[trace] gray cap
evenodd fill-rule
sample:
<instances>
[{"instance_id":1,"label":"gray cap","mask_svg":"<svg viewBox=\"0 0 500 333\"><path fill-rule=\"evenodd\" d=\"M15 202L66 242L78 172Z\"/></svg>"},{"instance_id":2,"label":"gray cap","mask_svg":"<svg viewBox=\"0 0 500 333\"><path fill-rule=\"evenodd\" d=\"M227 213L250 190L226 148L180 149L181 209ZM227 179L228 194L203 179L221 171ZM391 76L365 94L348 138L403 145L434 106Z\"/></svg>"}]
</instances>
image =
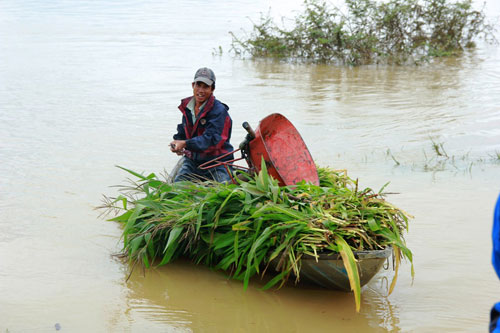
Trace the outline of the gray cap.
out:
<instances>
[{"instance_id":1,"label":"gray cap","mask_svg":"<svg viewBox=\"0 0 500 333\"><path fill-rule=\"evenodd\" d=\"M214 83L216 79L215 76L214 72L209 68L204 67L197 70L193 82L202 82L210 86Z\"/></svg>"}]
</instances>

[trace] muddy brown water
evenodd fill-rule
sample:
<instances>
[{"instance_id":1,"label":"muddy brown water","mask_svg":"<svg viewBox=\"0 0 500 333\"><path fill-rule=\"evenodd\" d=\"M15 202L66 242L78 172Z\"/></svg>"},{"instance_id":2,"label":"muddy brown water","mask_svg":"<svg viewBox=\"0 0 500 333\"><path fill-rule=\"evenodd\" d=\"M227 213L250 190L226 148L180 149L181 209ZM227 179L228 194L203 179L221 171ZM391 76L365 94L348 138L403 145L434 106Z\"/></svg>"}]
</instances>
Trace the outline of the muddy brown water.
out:
<instances>
[{"instance_id":1,"label":"muddy brown water","mask_svg":"<svg viewBox=\"0 0 500 333\"><path fill-rule=\"evenodd\" d=\"M340 332L486 332L490 305L500 300L500 283L490 264L491 240L490 236L493 207L500 190L500 92L500 54L497 46L483 45L459 59L443 59L421 67L370 66L354 68L277 63L238 59L229 54L230 31L240 32L270 7L274 16L290 15L301 6L299 1L237 1L232 3L189 1L178 4L155 1L90 2L50 1L0 1L0 332L90 331L273 332L335 331ZM138 171L163 173L177 162L167 146L181 114L176 109L180 99L190 94L190 81L197 67L210 66L217 74L216 96L229 105L234 124L232 141L236 144L244 138L243 120L256 127L260 119L273 112L283 113L296 126L318 164L345 170L363 186L378 190L388 181L389 201L413 215L406 240L414 254L415 278L412 284L409 263L403 263L395 291L388 297L386 284L393 276L392 270L383 270L362 290L362 310L356 314L352 294L291 285L276 291L261 291L257 280L244 292L241 282L229 280L222 274L182 260L165 267L128 274L128 266L110 255L120 250L120 227L99 217L93 208L100 204L101 194L116 195L115 185L124 183L126 176L115 164ZM442 144L448 157L436 156L431 142ZM498 3L486 2L492 16L500 14ZM223 55L212 55L220 44Z\"/></svg>"}]
</instances>

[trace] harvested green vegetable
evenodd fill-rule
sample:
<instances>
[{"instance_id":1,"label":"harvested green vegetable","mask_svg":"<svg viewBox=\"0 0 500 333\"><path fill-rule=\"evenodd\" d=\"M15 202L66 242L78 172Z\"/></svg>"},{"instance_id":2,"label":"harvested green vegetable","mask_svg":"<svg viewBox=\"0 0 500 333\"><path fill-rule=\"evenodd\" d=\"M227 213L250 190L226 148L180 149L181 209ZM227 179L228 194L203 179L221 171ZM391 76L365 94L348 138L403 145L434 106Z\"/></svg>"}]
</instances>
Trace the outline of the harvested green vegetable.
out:
<instances>
[{"instance_id":1,"label":"harvested green vegetable","mask_svg":"<svg viewBox=\"0 0 500 333\"><path fill-rule=\"evenodd\" d=\"M124 244L123 253L131 261L143 264L147 269L155 262L161 266L180 256L187 256L196 262L227 271L233 278L242 280L246 289L252 276L264 273L272 260L277 271L275 277L265 285L264 289L285 283L292 272L299 281L301 258L305 254L317 257L318 253L330 251L341 254L355 295L357 311L360 306L360 283L354 251L382 249L391 246L397 254L398 264L401 255L412 262L412 253L406 246L402 234L408 227L408 218L406 214L383 199L380 193L376 193L369 188L359 191L357 182L349 178L346 173L325 168L318 168L320 186L301 183L294 186L280 187L277 181L269 176L264 163L260 173L248 181L237 184L224 184L212 182L184 182L171 184L160 180L154 173L147 176L122 168L138 178L134 187L125 187L117 198L108 198L103 208L118 209L118 216L110 219L124 224L123 236Z\"/></svg>"}]
</instances>

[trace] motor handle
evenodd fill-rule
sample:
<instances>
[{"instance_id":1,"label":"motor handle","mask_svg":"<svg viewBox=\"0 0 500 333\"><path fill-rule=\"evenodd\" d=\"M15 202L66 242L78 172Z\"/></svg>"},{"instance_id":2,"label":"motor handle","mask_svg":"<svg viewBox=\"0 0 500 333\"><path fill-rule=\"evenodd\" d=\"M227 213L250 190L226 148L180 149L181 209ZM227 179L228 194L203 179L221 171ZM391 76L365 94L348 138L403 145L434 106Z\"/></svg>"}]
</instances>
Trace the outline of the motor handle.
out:
<instances>
[{"instance_id":1,"label":"motor handle","mask_svg":"<svg viewBox=\"0 0 500 333\"><path fill-rule=\"evenodd\" d=\"M247 147L250 141L252 141L255 137L255 133L251 127L248 123L249 122L243 122L242 126L247 132L247 134L244 140L240 143L239 148L241 150L245 150Z\"/></svg>"},{"instance_id":2,"label":"motor handle","mask_svg":"<svg viewBox=\"0 0 500 333\"><path fill-rule=\"evenodd\" d=\"M249 123L245 121L242 125L245 130L246 130L248 134L247 137L249 140L250 141L254 139L256 135L255 134L254 130L251 127Z\"/></svg>"}]
</instances>

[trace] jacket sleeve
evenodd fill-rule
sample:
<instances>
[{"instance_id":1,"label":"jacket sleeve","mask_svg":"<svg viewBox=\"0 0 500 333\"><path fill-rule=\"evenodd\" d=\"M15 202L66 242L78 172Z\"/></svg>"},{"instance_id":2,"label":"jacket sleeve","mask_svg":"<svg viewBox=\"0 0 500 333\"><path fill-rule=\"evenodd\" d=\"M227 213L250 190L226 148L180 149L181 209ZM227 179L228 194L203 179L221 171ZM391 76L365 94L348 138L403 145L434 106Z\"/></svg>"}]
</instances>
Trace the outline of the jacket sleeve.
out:
<instances>
[{"instance_id":1,"label":"jacket sleeve","mask_svg":"<svg viewBox=\"0 0 500 333\"><path fill-rule=\"evenodd\" d=\"M184 116L182 119L182 124L178 124L177 127L177 133L174 134L174 140L186 140L186 133L184 130Z\"/></svg>"},{"instance_id":2,"label":"jacket sleeve","mask_svg":"<svg viewBox=\"0 0 500 333\"><path fill-rule=\"evenodd\" d=\"M210 147L218 144L222 145L222 136L229 114L224 106L220 105L220 106L217 110L213 110L208 114L207 118L207 122L204 133L202 135L194 137L186 141L186 148L191 151L202 152L206 150Z\"/></svg>"}]
</instances>

